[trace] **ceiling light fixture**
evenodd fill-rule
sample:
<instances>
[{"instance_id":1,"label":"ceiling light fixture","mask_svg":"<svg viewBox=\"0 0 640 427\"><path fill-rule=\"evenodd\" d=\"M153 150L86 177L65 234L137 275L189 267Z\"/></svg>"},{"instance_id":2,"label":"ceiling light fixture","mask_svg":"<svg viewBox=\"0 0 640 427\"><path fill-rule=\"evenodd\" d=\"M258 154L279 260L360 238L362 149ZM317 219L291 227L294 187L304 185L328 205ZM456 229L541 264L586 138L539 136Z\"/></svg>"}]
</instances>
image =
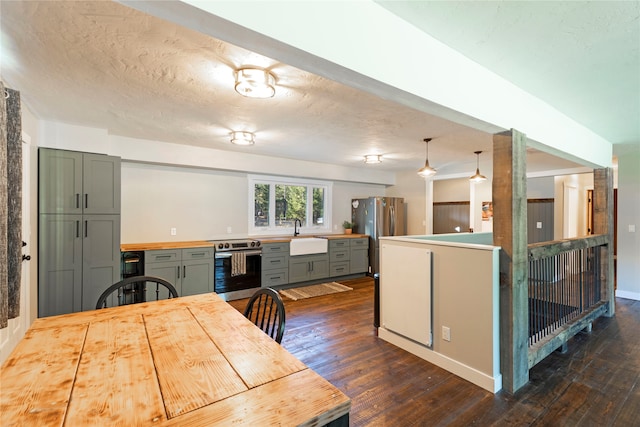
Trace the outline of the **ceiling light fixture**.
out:
<instances>
[{"instance_id":1,"label":"ceiling light fixture","mask_svg":"<svg viewBox=\"0 0 640 427\"><path fill-rule=\"evenodd\" d=\"M235 90L240 94L247 97L258 98L269 98L275 96L275 78L272 74L265 70L257 68L241 68L235 72Z\"/></svg>"},{"instance_id":2,"label":"ceiling light fixture","mask_svg":"<svg viewBox=\"0 0 640 427\"><path fill-rule=\"evenodd\" d=\"M425 166L418 171L418 175L424 178L428 178L436 174L437 170L431 167L430 168L428 157L428 143L433 139L431 138L426 138L423 140L426 144L426 155Z\"/></svg>"},{"instance_id":3,"label":"ceiling light fixture","mask_svg":"<svg viewBox=\"0 0 640 427\"><path fill-rule=\"evenodd\" d=\"M475 183L486 181L487 179L485 176L480 174L479 169L479 155L483 152L481 151L477 151L473 152L477 155L477 166L476 173L468 179L471 181Z\"/></svg>"},{"instance_id":4,"label":"ceiling light fixture","mask_svg":"<svg viewBox=\"0 0 640 427\"><path fill-rule=\"evenodd\" d=\"M255 143L254 138L254 134L250 132L244 131L232 131L231 134L231 143L238 145L252 145Z\"/></svg>"},{"instance_id":5,"label":"ceiling light fixture","mask_svg":"<svg viewBox=\"0 0 640 427\"><path fill-rule=\"evenodd\" d=\"M371 154L369 155L365 155L364 159L364 163L369 164L378 164L382 162L382 155L375 154Z\"/></svg>"}]
</instances>

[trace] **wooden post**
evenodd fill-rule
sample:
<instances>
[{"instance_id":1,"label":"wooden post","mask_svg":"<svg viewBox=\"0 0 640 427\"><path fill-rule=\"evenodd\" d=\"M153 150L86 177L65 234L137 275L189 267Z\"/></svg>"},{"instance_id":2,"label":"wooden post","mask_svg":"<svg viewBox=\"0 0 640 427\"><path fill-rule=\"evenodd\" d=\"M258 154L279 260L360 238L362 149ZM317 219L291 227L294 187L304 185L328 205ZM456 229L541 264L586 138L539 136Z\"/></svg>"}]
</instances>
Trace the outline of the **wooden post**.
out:
<instances>
[{"instance_id":1,"label":"wooden post","mask_svg":"<svg viewBox=\"0 0 640 427\"><path fill-rule=\"evenodd\" d=\"M501 246L500 265L500 345L501 371L503 379L503 387L508 393L513 393L529 382L528 361L528 291L527 224L526 155L526 136L518 131L513 130L493 135L493 171L492 194L494 220L493 225L494 245Z\"/></svg>"},{"instance_id":2,"label":"wooden post","mask_svg":"<svg viewBox=\"0 0 640 427\"><path fill-rule=\"evenodd\" d=\"M608 244L601 257L602 299L608 302L608 306L606 316L611 318L615 313L615 305L613 259L614 250L613 221L614 210L613 205L613 170L610 168L594 169L594 181L593 202L594 210L593 226L595 234L603 234L608 236Z\"/></svg>"}]
</instances>

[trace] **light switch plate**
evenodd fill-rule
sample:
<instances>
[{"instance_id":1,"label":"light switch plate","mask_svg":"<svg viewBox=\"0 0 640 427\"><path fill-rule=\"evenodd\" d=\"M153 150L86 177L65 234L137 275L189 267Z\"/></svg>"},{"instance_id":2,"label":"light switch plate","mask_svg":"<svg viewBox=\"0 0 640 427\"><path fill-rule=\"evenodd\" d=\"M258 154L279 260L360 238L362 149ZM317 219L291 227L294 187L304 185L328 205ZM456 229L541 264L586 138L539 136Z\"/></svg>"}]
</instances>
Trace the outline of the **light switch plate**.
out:
<instances>
[{"instance_id":1,"label":"light switch plate","mask_svg":"<svg viewBox=\"0 0 640 427\"><path fill-rule=\"evenodd\" d=\"M636 230L636 229L635 225L631 224L633 225L629 225L629 232L635 232Z\"/></svg>"}]
</instances>

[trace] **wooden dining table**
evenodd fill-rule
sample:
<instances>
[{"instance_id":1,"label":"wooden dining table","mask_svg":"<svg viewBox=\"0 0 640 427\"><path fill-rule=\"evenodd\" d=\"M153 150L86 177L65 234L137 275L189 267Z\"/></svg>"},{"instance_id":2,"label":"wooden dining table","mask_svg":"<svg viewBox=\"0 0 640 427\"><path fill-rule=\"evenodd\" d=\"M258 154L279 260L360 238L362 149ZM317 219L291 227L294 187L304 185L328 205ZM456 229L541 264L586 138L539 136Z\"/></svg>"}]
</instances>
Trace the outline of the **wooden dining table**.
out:
<instances>
[{"instance_id":1,"label":"wooden dining table","mask_svg":"<svg viewBox=\"0 0 640 427\"><path fill-rule=\"evenodd\" d=\"M7 426L239 426L297 426L348 425L351 402L346 395L291 354L214 293L211 293L37 319L2 366L0 374L0 425Z\"/></svg>"}]
</instances>

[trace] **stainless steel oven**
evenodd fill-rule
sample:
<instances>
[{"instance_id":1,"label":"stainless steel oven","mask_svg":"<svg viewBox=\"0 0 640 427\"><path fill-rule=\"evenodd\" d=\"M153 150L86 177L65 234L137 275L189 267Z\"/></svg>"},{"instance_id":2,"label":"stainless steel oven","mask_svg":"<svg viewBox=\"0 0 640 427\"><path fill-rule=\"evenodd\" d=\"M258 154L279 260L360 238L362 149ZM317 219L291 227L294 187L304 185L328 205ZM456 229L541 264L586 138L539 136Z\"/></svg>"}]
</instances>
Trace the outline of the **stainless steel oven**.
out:
<instances>
[{"instance_id":1,"label":"stainless steel oven","mask_svg":"<svg viewBox=\"0 0 640 427\"><path fill-rule=\"evenodd\" d=\"M239 239L237 240L213 241L215 248L215 282L214 289L221 297L227 301L249 297L261 286L261 261L262 249L259 241L250 239Z\"/></svg>"}]
</instances>

